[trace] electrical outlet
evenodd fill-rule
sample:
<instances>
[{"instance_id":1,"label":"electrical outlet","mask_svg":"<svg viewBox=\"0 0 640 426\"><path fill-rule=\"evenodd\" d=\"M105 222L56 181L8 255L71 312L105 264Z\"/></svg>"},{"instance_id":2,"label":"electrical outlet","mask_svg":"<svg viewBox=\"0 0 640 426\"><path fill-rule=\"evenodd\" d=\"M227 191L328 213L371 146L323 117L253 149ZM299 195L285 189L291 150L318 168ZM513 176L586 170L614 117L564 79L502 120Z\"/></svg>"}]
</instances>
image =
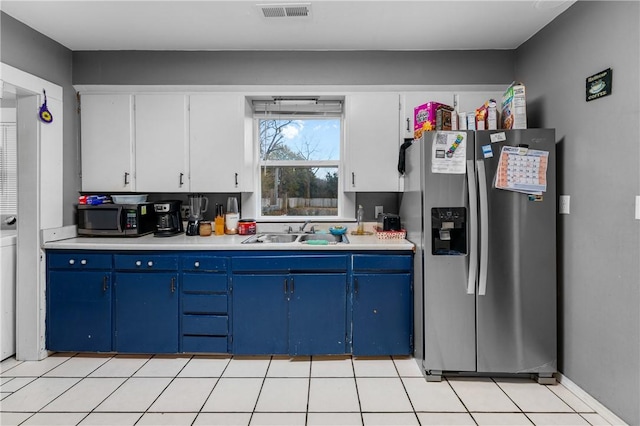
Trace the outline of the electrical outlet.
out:
<instances>
[{"instance_id":1,"label":"electrical outlet","mask_svg":"<svg viewBox=\"0 0 640 426\"><path fill-rule=\"evenodd\" d=\"M570 214L570 196L568 195L560 195L559 198L559 214Z\"/></svg>"},{"instance_id":2,"label":"electrical outlet","mask_svg":"<svg viewBox=\"0 0 640 426\"><path fill-rule=\"evenodd\" d=\"M635 219L636 219L640 220L640 196L636 196L635 199Z\"/></svg>"},{"instance_id":3,"label":"electrical outlet","mask_svg":"<svg viewBox=\"0 0 640 426\"><path fill-rule=\"evenodd\" d=\"M375 212L374 217L377 219L379 215L383 213L383 206L375 206Z\"/></svg>"},{"instance_id":4,"label":"electrical outlet","mask_svg":"<svg viewBox=\"0 0 640 426\"><path fill-rule=\"evenodd\" d=\"M189 215L190 211L190 210L189 206L181 206L181 216L183 219L187 219Z\"/></svg>"}]
</instances>

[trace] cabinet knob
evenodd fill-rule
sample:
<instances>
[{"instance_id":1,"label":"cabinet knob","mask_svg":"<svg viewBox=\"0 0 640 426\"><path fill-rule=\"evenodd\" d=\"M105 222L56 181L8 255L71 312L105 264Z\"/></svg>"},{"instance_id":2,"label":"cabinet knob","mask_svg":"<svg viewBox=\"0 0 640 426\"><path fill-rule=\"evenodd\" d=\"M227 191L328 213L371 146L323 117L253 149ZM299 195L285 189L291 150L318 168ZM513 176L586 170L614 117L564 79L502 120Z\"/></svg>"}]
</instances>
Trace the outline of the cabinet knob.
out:
<instances>
[{"instance_id":1,"label":"cabinet knob","mask_svg":"<svg viewBox=\"0 0 640 426\"><path fill-rule=\"evenodd\" d=\"M73 259L69 259L69 263L70 265L74 265L75 264L75 260Z\"/></svg>"},{"instance_id":2,"label":"cabinet knob","mask_svg":"<svg viewBox=\"0 0 640 426\"><path fill-rule=\"evenodd\" d=\"M199 260L198 262L197 260L195 263L194 261L194 266L195 268L199 268L200 264Z\"/></svg>"},{"instance_id":3,"label":"cabinet knob","mask_svg":"<svg viewBox=\"0 0 640 426\"><path fill-rule=\"evenodd\" d=\"M136 267L137 266L141 266L142 262L138 260L138 261L135 262Z\"/></svg>"},{"instance_id":4,"label":"cabinet knob","mask_svg":"<svg viewBox=\"0 0 640 426\"><path fill-rule=\"evenodd\" d=\"M79 262L83 265L86 265L87 264L87 260L85 259L83 259Z\"/></svg>"},{"instance_id":5,"label":"cabinet knob","mask_svg":"<svg viewBox=\"0 0 640 426\"><path fill-rule=\"evenodd\" d=\"M153 262L152 261L148 261L147 265L149 266L147 267L152 267L153 266Z\"/></svg>"}]
</instances>

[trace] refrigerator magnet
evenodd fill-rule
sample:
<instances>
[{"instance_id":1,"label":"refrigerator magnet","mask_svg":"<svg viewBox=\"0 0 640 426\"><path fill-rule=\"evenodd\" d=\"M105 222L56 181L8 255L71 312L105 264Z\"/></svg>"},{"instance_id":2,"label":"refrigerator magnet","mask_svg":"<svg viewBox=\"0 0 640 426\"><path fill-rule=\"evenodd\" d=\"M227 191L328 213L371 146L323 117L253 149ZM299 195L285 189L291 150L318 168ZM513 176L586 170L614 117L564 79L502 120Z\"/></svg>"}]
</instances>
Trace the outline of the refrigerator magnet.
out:
<instances>
[{"instance_id":1,"label":"refrigerator magnet","mask_svg":"<svg viewBox=\"0 0 640 426\"><path fill-rule=\"evenodd\" d=\"M483 145L482 148L482 150L484 158L492 158L493 156L492 148L491 145Z\"/></svg>"},{"instance_id":2,"label":"refrigerator magnet","mask_svg":"<svg viewBox=\"0 0 640 426\"><path fill-rule=\"evenodd\" d=\"M495 143L499 142L506 141L506 136L505 132L501 132L497 133L494 133L490 135L490 137L491 143Z\"/></svg>"}]
</instances>

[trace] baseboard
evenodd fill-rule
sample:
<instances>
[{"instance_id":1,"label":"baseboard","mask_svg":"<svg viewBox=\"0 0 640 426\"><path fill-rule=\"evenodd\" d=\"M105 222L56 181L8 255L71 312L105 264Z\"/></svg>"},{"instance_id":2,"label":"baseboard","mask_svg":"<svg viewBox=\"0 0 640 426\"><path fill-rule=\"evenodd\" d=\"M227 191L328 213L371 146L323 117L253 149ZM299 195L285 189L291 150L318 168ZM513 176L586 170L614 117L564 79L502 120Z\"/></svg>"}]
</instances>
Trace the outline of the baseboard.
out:
<instances>
[{"instance_id":1,"label":"baseboard","mask_svg":"<svg viewBox=\"0 0 640 426\"><path fill-rule=\"evenodd\" d=\"M627 423L625 422L607 408L572 381L561 373L556 373L558 382L573 393L593 409L608 422L612 425L627 425Z\"/></svg>"}]
</instances>

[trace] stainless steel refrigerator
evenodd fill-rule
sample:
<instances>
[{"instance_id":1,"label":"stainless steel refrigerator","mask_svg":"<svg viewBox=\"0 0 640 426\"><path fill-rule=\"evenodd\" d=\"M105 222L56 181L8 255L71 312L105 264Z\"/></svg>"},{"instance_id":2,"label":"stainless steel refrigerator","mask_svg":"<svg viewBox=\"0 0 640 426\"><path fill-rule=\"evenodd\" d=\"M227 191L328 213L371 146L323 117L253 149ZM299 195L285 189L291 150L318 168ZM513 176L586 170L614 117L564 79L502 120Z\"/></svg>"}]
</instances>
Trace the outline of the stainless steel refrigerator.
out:
<instances>
[{"instance_id":1,"label":"stainless steel refrigerator","mask_svg":"<svg viewBox=\"0 0 640 426\"><path fill-rule=\"evenodd\" d=\"M557 367L556 256L556 178L555 131L551 129L429 132L406 149L405 191L401 199L401 214L410 240L416 244L415 269L415 357L421 359L427 379L440 380L443 374L500 374L527 373L537 375L540 382L550 382Z\"/></svg>"}]
</instances>

